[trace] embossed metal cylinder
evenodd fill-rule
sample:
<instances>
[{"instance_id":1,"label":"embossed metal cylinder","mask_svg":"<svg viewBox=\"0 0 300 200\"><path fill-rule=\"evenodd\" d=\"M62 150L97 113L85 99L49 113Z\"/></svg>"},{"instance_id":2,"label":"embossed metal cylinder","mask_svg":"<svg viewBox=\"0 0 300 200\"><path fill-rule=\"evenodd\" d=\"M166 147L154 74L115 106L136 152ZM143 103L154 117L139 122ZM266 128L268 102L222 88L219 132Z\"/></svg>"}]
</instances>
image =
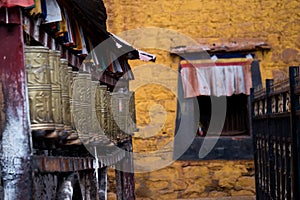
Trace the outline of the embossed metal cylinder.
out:
<instances>
[{"instance_id":1,"label":"embossed metal cylinder","mask_svg":"<svg viewBox=\"0 0 300 200\"><path fill-rule=\"evenodd\" d=\"M112 111L111 96L109 91L106 91L107 103L107 127L108 131L106 133L107 137L111 140L110 141L114 142L114 130L113 126L114 126L113 122Z\"/></svg>"},{"instance_id":2,"label":"embossed metal cylinder","mask_svg":"<svg viewBox=\"0 0 300 200\"><path fill-rule=\"evenodd\" d=\"M52 96L52 106L53 118L55 126L58 131L62 131L64 128L62 114L62 99L61 92L62 94L61 87L60 67L60 51L53 50L49 50L49 62L51 78Z\"/></svg>"},{"instance_id":3,"label":"embossed metal cylinder","mask_svg":"<svg viewBox=\"0 0 300 200\"><path fill-rule=\"evenodd\" d=\"M107 86L102 85L98 85L97 89L96 87L96 91L95 100L96 100L95 104L96 109L96 113L100 128L100 134L108 133L108 123L107 119L108 111L108 103L107 90Z\"/></svg>"},{"instance_id":4,"label":"embossed metal cylinder","mask_svg":"<svg viewBox=\"0 0 300 200\"><path fill-rule=\"evenodd\" d=\"M60 59L60 70L61 88L62 107L62 115L64 127L65 130L69 132L70 135L71 133L71 124L70 105L70 98L69 94L70 86L70 78L68 72L68 61L65 59Z\"/></svg>"},{"instance_id":5,"label":"embossed metal cylinder","mask_svg":"<svg viewBox=\"0 0 300 200\"><path fill-rule=\"evenodd\" d=\"M85 96L84 94L85 99L81 105L85 116L86 121L87 133L88 140L90 143L94 135L93 131L92 118L92 83L91 74L87 72L86 72L81 75L84 75L85 79L84 84L85 82Z\"/></svg>"},{"instance_id":6,"label":"embossed metal cylinder","mask_svg":"<svg viewBox=\"0 0 300 200\"><path fill-rule=\"evenodd\" d=\"M135 102L135 93L133 92L129 92L130 96L129 109L130 118L129 119L131 124L130 129L131 130L129 130L132 135L133 133L133 132L137 131L136 122L136 117Z\"/></svg>"},{"instance_id":7,"label":"embossed metal cylinder","mask_svg":"<svg viewBox=\"0 0 300 200\"><path fill-rule=\"evenodd\" d=\"M73 113L74 121L77 131L82 142L85 144L89 142L89 134L91 127L91 95L91 76L89 73L85 72L79 72L77 77L74 80L74 87L77 87L76 88L73 92Z\"/></svg>"},{"instance_id":8,"label":"embossed metal cylinder","mask_svg":"<svg viewBox=\"0 0 300 200\"><path fill-rule=\"evenodd\" d=\"M70 109L71 123L71 127L74 133L75 131L76 133L76 127L74 121L74 109L76 105L74 103L74 99L73 95L74 97L73 91L76 90L75 83L76 78L78 75L78 71L70 71L70 67L68 73L69 71L70 81Z\"/></svg>"},{"instance_id":9,"label":"embossed metal cylinder","mask_svg":"<svg viewBox=\"0 0 300 200\"><path fill-rule=\"evenodd\" d=\"M52 102L51 81L49 65L49 49L44 47L36 46L25 46L25 56L26 70L28 90L29 102L30 110L31 130L55 130L52 108Z\"/></svg>"},{"instance_id":10,"label":"embossed metal cylinder","mask_svg":"<svg viewBox=\"0 0 300 200\"><path fill-rule=\"evenodd\" d=\"M97 99L95 99L99 97L100 96L96 93L100 92L98 90L98 88L100 85L99 81L91 81L91 129L90 133L92 134L92 140L95 142L99 140L100 128L99 121L98 123L97 116L97 102L96 104Z\"/></svg>"},{"instance_id":11,"label":"embossed metal cylinder","mask_svg":"<svg viewBox=\"0 0 300 200\"><path fill-rule=\"evenodd\" d=\"M124 127L126 127L124 119L125 115L124 108L126 107L125 102L122 97L123 97L123 95L118 93L111 93L111 121L112 125L111 129L112 133L112 139L114 142L115 143L121 142L124 138L124 132L123 134Z\"/></svg>"}]
</instances>

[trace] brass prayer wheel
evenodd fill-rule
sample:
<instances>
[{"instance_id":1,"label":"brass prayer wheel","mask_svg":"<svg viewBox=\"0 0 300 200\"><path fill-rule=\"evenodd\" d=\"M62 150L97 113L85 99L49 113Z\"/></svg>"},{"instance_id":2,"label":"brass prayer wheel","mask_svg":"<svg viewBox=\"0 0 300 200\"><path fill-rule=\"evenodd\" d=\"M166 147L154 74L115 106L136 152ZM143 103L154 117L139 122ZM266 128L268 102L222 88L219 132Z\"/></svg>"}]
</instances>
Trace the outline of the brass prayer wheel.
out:
<instances>
[{"instance_id":1,"label":"brass prayer wheel","mask_svg":"<svg viewBox=\"0 0 300 200\"><path fill-rule=\"evenodd\" d=\"M49 50L49 62L51 79L52 95L52 104L53 118L55 126L58 131L62 131L64 128L62 114L62 99L61 92L62 94L61 87L60 68L60 51L53 50Z\"/></svg>"},{"instance_id":2,"label":"brass prayer wheel","mask_svg":"<svg viewBox=\"0 0 300 200\"><path fill-rule=\"evenodd\" d=\"M111 93L111 106L112 110L111 113L111 120L113 125L112 130L114 136L113 137L115 142L121 142L128 139L136 129L135 125L134 102L133 92L114 92L116 93Z\"/></svg>"},{"instance_id":3,"label":"brass prayer wheel","mask_svg":"<svg viewBox=\"0 0 300 200\"><path fill-rule=\"evenodd\" d=\"M111 96L109 91L106 91L107 105L107 127L108 131L106 132L105 133L110 140L110 141L115 142L114 139L114 130L113 126L114 126L112 119L112 115L111 100Z\"/></svg>"},{"instance_id":4,"label":"brass prayer wheel","mask_svg":"<svg viewBox=\"0 0 300 200\"><path fill-rule=\"evenodd\" d=\"M96 98L100 95L96 94L98 93L98 88L100 85L99 81L92 81L91 84L91 128L90 133L92 136L92 141L95 142L99 140L100 131L100 127L99 123L97 119L97 113Z\"/></svg>"},{"instance_id":5,"label":"brass prayer wheel","mask_svg":"<svg viewBox=\"0 0 300 200\"><path fill-rule=\"evenodd\" d=\"M95 103L96 113L98 121L100 128L100 134L108 133L108 107L107 86L103 85L98 85L98 87L96 89L95 99Z\"/></svg>"},{"instance_id":6,"label":"brass prayer wheel","mask_svg":"<svg viewBox=\"0 0 300 200\"><path fill-rule=\"evenodd\" d=\"M70 86L70 79L68 71L68 61L65 59L60 59L60 73L61 89L62 107L62 116L64 127L65 130L71 133L71 123L70 104L70 98L69 94Z\"/></svg>"},{"instance_id":7,"label":"brass prayer wheel","mask_svg":"<svg viewBox=\"0 0 300 200\"><path fill-rule=\"evenodd\" d=\"M113 139L115 143L116 143L122 140L123 136L122 132L120 131L124 130L121 128L124 128L123 124L124 122L120 119L124 118L120 115L123 115L122 111L124 107L124 105L122 101L122 99L120 99L118 93L111 93L111 113L112 129Z\"/></svg>"},{"instance_id":8,"label":"brass prayer wheel","mask_svg":"<svg viewBox=\"0 0 300 200\"><path fill-rule=\"evenodd\" d=\"M130 125L129 133L133 134L133 132L137 131L136 121L136 117L135 102L135 93L133 92L129 92L130 97L129 102L129 107L130 119L129 119L131 124Z\"/></svg>"},{"instance_id":9,"label":"brass prayer wheel","mask_svg":"<svg viewBox=\"0 0 300 200\"><path fill-rule=\"evenodd\" d=\"M38 46L25 46L25 56L26 70L28 90L30 112L31 130L55 130L55 126L53 117L52 106L52 98L51 81L49 63L49 49L44 47Z\"/></svg>"},{"instance_id":10,"label":"brass prayer wheel","mask_svg":"<svg viewBox=\"0 0 300 200\"><path fill-rule=\"evenodd\" d=\"M85 72L79 72L77 77L74 77L73 82L73 87L77 89L73 89L72 101L73 107L73 113L74 123L80 138L83 143L87 143L89 139L90 135L89 134L91 127L91 94L91 76L89 73Z\"/></svg>"},{"instance_id":11,"label":"brass prayer wheel","mask_svg":"<svg viewBox=\"0 0 300 200\"><path fill-rule=\"evenodd\" d=\"M71 73L69 69L70 82L71 87L70 88L70 107L71 105L70 109L71 121L71 126L72 130L76 132L76 129L74 121L74 105L75 107L74 102L73 91L76 90L76 87L74 87L74 81L78 75L78 71L71 71Z\"/></svg>"}]
</instances>

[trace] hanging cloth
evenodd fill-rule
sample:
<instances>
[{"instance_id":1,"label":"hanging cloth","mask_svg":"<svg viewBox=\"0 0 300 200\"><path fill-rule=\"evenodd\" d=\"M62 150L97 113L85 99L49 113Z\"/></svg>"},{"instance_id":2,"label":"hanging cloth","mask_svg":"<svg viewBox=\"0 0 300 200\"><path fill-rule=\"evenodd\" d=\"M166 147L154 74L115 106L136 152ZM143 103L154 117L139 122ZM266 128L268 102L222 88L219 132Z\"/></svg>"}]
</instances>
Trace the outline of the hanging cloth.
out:
<instances>
[{"instance_id":1,"label":"hanging cloth","mask_svg":"<svg viewBox=\"0 0 300 200\"><path fill-rule=\"evenodd\" d=\"M78 28L80 29L80 33L82 46L82 55L87 55L88 54L87 47L83 31L81 26Z\"/></svg>"},{"instance_id":2,"label":"hanging cloth","mask_svg":"<svg viewBox=\"0 0 300 200\"><path fill-rule=\"evenodd\" d=\"M49 23L61 21L62 19L61 9L60 8L57 2L55 1L57 0L46 0L46 9L47 15L45 19L45 23Z\"/></svg>"},{"instance_id":3,"label":"hanging cloth","mask_svg":"<svg viewBox=\"0 0 300 200\"><path fill-rule=\"evenodd\" d=\"M3 7L7 7L5 8L17 6L23 7L27 7L35 5L34 4L34 0L0 0L0 8Z\"/></svg>"},{"instance_id":4,"label":"hanging cloth","mask_svg":"<svg viewBox=\"0 0 300 200\"><path fill-rule=\"evenodd\" d=\"M42 14L41 4L41 0L35 0L35 5L33 9L31 9L30 14L31 15L37 15Z\"/></svg>"},{"instance_id":5,"label":"hanging cloth","mask_svg":"<svg viewBox=\"0 0 300 200\"><path fill-rule=\"evenodd\" d=\"M62 20L58 22L59 24L60 29L59 30L56 34L57 37L63 37L65 33L69 32L68 31L67 24L64 12L61 12L61 14Z\"/></svg>"},{"instance_id":6,"label":"hanging cloth","mask_svg":"<svg viewBox=\"0 0 300 200\"><path fill-rule=\"evenodd\" d=\"M46 4L46 0L41 0L41 3L42 15L45 17L43 18L47 18L47 11Z\"/></svg>"},{"instance_id":7,"label":"hanging cloth","mask_svg":"<svg viewBox=\"0 0 300 200\"><path fill-rule=\"evenodd\" d=\"M121 66L116 55L112 52L110 53L113 67L114 71L114 72L118 72L122 73L123 71Z\"/></svg>"},{"instance_id":8,"label":"hanging cloth","mask_svg":"<svg viewBox=\"0 0 300 200\"><path fill-rule=\"evenodd\" d=\"M80 29L77 22L75 20L74 22L74 32L73 30L74 35L75 47L73 49L77 51L81 51L82 49L82 40L80 32Z\"/></svg>"},{"instance_id":9,"label":"hanging cloth","mask_svg":"<svg viewBox=\"0 0 300 200\"><path fill-rule=\"evenodd\" d=\"M90 40L88 38L88 42L90 49L90 54L92 58L92 62L96 65L97 65L98 67L99 63L96 53L92 44Z\"/></svg>"},{"instance_id":10,"label":"hanging cloth","mask_svg":"<svg viewBox=\"0 0 300 200\"><path fill-rule=\"evenodd\" d=\"M67 33L67 38L68 40L65 44L65 45L70 46L72 46L74 44L74 40L71 26L70 19L66 10L64 9L65 18L67 26L67 31L66 35Z\"/></svg>"},{"instance_id":11,"label":"hanging cloth","mask_svg":"<svg viewBox=\"0 0 300 200\"><path fill-rule=\"evenodd\" d=\"M252 87L251 66L252 59L240 58L236 58L234 59L221 59L214 62L211 60L194 60L190 61L184 60L180 62L181 71L180 71L182 80L184 95L185 98L193 97L202 95L213 96L231 96L234 94L242 94L250 95L250 88Z\"/></svg>"}]
</instances>

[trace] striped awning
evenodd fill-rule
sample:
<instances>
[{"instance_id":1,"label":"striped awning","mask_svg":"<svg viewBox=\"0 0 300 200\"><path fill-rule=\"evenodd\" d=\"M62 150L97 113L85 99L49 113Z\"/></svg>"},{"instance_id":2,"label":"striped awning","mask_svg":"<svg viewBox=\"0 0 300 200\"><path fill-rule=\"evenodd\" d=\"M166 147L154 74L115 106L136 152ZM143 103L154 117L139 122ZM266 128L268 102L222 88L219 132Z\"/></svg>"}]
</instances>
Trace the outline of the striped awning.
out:
<instances>
[{"instance_id":1,"label":"striped awning","mask_svg":"<svg viewBox=\"0 0 300 200\"><path fill-rule=\"evenodd\" d=\"M251 69L251 65L252 59L242 58L232 58L228 59L217 59L216 61L212 60L182 60L180 63L182 83L185 98L193 97L202 95L213 96L231 96L235 94L250 94L250 89L252 86Z\"/></svg>"}]
</instances>

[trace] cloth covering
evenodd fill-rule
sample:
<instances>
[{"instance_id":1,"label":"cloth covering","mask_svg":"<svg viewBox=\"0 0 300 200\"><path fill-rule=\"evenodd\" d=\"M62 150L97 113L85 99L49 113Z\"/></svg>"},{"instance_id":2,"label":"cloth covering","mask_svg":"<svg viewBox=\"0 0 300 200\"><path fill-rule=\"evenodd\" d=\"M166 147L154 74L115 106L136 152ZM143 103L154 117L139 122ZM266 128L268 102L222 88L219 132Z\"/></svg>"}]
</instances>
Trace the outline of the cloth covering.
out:
<instances>
[{"instance_id":1,"label":"cloth covering","mask_svg":"<svg viewBox=\"0 0 300 200\"><path fill-rule=\"evenodd\" d=\"M37 15L42 14L41 0L35 0L34 3L35 1L35 6L34 7L30 12L31 15Z\"/></svg>"},{"instance_id":2,"label":"cloth covering","mask_svg":"<svg viewBox=\"0 0 300 200\"><path fill-rule=\"evenodd\" d=\"M16 6L25 7L33 6L34 4L34 0L0 0L0 8L3 7L12 7Z\"/></svg>"},{"instance_id":3,"label":"cloth covering","mask_svg":"<svg viewBox=\"0 0 300 200\"><path fill-rule=\"evenodd\" d=\"M55 1L57 0L47 0L45 1L46 5L47 15L45 19L46 20L45 24L46 23L58 22L62 20L61 10L57 2Z\"/></svg>"},{"instance_id":4,"label":"cloth covering","mask_svg":"<svg viewBox=\"0 0 300 200\"><path fill-rule=\"evenodd\" d=\"M233 59L221 59L214 62L211 60L204 60L188 61L184 60L180 62L181 71L181 75L184 94L185 98L193 97L202 95L213 96L231 96L235 94L242 94L250 95L250 88L252 87L251 70L251 65L252 59L243 58Z\"/></svg>"}]
</instances>

